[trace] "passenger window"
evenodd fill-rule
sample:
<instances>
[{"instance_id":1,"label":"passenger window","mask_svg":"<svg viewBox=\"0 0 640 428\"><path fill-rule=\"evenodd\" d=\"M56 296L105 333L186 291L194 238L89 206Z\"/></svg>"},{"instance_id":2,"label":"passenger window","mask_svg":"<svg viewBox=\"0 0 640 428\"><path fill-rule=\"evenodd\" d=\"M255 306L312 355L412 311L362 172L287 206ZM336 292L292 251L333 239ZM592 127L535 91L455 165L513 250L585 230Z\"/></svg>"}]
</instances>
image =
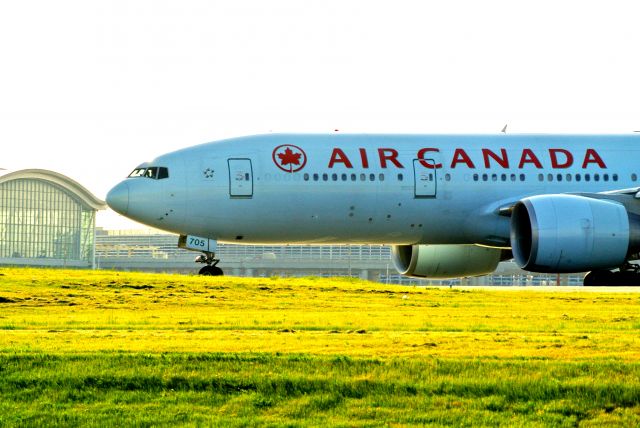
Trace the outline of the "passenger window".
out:
<instances>
[{"instance_id":1,"label":"passenger window","mask_svg":"<svg viewBox=\"0 0 640 428\"><path fill-rule=\"evenodd\" d=\"M524 182L526 178L525 174L520 174L520 181L523 182Z\"/></svg>"},{"instance_id":2,"label":"passenger window","mask_svg":"<svg viewBox=\"0 0 640 428\"><path fill-rule=\"evenodd\" d=\"M304 181L309 181L309 175L310 174L306 173L304 175Z\"/></svg>"},{"instance_id":3,"label":"passenger window","mask_svg":"<svg viewBox=\"0 0 640 428\"><path fill-rule=\"evenodd\" d=\"M360 181L366 181L366 174L362 173L360 175Z\"/></svg>"},{"instance_id":4,"label":"passenger window","mask_svg":"<svg viewBox=\"0 0 640 428\"><path fill-rule=\"evenodd\" d=\"M600 175L596 173L595 175L594 173L594 181L600 181Z\"/></svg>"},{"instance_id":5,"label":"passenger window","mask_svg":"<svg viewBox=\"0 0 640 428\"><path fill-rule=\"evenodd\" d=\"M585 174L584 178L585 180L585 181L589 182L591 177L590 178L590 174Z\"/></svg>"},{"instance_id":6,"label":"passenger window","mask_svg":"<svg viewBox=\"0 0 640 428\"><path fill-rule=\"evenodd\" d=\"M347 181L347 174L343 174L341 175L342 181Z\"/></svg>"},{"instance_id":7,"label":"passenger window","mask_svg":"<svg viewBox=\"0 0 640 428\"><path fill-rule=\"evenodd\" d=\"M557 181L560 182L564 179L563 178L562 174L557 174Z\"/></svg>"},{"instance_id":8,"label":"passenger window","mask_svg":"<svg viewBox=\"0 0 640 428\"><path fill-rule=\"evenodd\" d=\"M493 182L497 181L497 174L492 174L492 181L495 181Z\"/></svg>"},{"instance_id":9,"label":"passenger window","mask_svg":"<svg viewBox=\"0 0 640 428\"><path fill-rule=\"evenodd\" d=\"M397 177L398 181L403 181L403 174L398 174Z\"/></svg>"},{"instance_id":10,"label":"passenger window","mask_svg":"<svg viewBox=\"0 0 640 428\"><path fill-rule=\"evenodd\" d=\"M577 182L580 182L581 180L581 174L576 174L575 178Z\"/></svg>"},{"instance_id":11,"label":"passenger window","mask_svg":"<svg viewBox=\"0 0 640 428\"><path fill-rule=\"evenodd\" d=\"M631 180L635 182L636 180L637 182L637 174L633 173L632 175L631 173Z\"/></svg>"},{"instance_id":12,"label":"passenger window","mask_svg":"<svg viewBox=\"0 0 640 428\"><path fill-rule=\"evenodd\" d=\"M603 174L603 180L605 181L609 181L609 175L607 174Z\"/></svg>"},{"instance_id":13,"label":"passenger window","mask_svg":"<svg viewBox=\"0 0 640 428\"><path fill-rule=\"evenodd\" d=\"M313 174L313 179L314 181L318 181L319 179L319 175L316 173Z\"/></svg>"},{"instance_id":14,"label":"passenger window","mask_svg":"<svg viewBox=\"0 0 640 428\"><path fill-rule=\"evenodd\" d=\"M356 181L357 179L357 178L356 174L353 174L352 172L351 177L351 181Z\"/></svg>"},{"instance_id":15,"label":"passenger window","mask_svg":"<svg viewBox=\"0 0 640 428\"><path fill-rule=\"evenodd\" d=\"M322 177L323 181L328 181L328 175L327 173L323 173Z\"/></svg>"},{"instance_id":16,"label":"passenger window","mask_svg":"<svg viewBox=\"0 0 640 428\"><path fill-rule=\"evenodd\" d=\"M618 174L613 174L612 176L612 180L615 182L619 181L618 180Z\"/></svg>"},{"instance_id":17,"label":"passenger window","mask_svg":"<svg viewBox=\"0 0 640 428\"><path fill-rule=\"evenodd\" d=\"M570 174L566 174L566 181L571 182L572 180L572 175Z\"/></svg>"},{"instance_id":18,"label":"passenger window","mask_svg":"<svg viewBox=\"0 0 640 428\"><path fill-rule=\"evenodd\" d=\"M371 182L372 181L375 181L375 174L370 174L369 178Z\"/></svg>"},{"instance_id":19,"label":"passenger window","mask_svg":"<svg viewBox=\"0 0 640 428\"><path fill-rule=\"evenodd\" d=\"M474 181L478 181L479 177L478 174L473 174L473 179Z\"/></svg>"},{"instance_id":20,"label":"passenger window","mask_svg":"<svg viewBox=\"0 0 640 428\"><path fill-rule=\"evenodd\" d=\"M552 174L548 174L547 177L547 181L552 182L553 180L553 176Z\"/></svg>"},{"instance_id":21,"label":"passenger window","mask_svg":"<svg viewBox=\"0 0 640 428\"><path fill-rule=\"evenodd\" d=\"M538 174L538 180L540 181L544 181L544 175L542 174Z\"/></svg>"},{"instance_id":22,"label":"passenger window","mask_svg":"<svg viewBox=\"0 0 640 428\"><path fill-rule=\"evenodd\" d=\"M502 174L501 177L501 181L503 181L503 182L507 180L507 176L506 174Z\"/></svg>"},{"instance_id":23,"label":"passenger window","mask_svg":"<svg viewBox=\"0 0 640 428\"><path fill-rule=\"evenodd\" d=\"M515 182L516 180L516 174L511 174L511 176L510 177L512 182Z\"/></svg>"},{"instance_id":24,"label":"passenger window","mask_svg":"<svg viewBox=\"0 0 640 428\"><path fill-rule=\"evenodd\" d=\"M338 177L336 173L333 173L332 175L332 179L333 181L337 181L338 179Z\"/></svg>"},{"instance_id":25,"label":"passenger window","mask_svg":"<svg viewBox=\"0 0 640 428\"><path fill-rule=\"evenodd\" d=\"M384 181L384 174L380 173L382 174L379 174L379 181Z\"/></svg>"},{"instance_id":26,"label":"passenger window","mask_svg":"<svg viewBox=\"0 0 640 428\"><path fill-rule=\"evenodd\" d=\"M487 180L488 182L488 176L487 174L483 174L482 176L482 180L486 182Z\"/></svg>"}]
</instances>

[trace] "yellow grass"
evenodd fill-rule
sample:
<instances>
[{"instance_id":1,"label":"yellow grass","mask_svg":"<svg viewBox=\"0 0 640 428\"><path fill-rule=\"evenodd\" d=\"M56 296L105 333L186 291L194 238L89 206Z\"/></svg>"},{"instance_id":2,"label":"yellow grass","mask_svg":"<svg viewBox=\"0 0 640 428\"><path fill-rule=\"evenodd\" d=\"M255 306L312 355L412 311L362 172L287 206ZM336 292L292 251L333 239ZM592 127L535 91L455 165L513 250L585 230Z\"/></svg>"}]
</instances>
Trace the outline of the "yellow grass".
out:
<instances>
[{"instance_id":1,"label":"yellow grass","mask_svg":"<svg viewBox=\"0 0 640 428\"><path fill-rule=\"evenodd\" d=\"M191 276L118 273L105 271L75 271L24 269L0 269L0 326L0 352L78 353L104 351L149 352L274 352L386 357L400 356L546 358L565 360L612 358L628 361L640 361L640 294L632 292L594 292L571 288L551 291L488 289L429 288L390 286L353 280L308 278L298 279L207 278Z\"/></svg>"}]
</instances>

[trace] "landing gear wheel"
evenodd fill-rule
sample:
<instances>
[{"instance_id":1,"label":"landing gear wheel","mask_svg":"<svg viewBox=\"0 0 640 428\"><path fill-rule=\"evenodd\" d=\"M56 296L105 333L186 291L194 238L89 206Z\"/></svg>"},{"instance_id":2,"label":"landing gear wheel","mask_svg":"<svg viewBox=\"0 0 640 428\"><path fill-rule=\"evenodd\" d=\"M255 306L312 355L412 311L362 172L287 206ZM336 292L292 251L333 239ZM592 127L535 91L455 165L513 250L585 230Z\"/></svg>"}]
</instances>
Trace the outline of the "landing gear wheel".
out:
<instances>
[{"instance_id":1,"label":"landing gear wheel","mask_svg":"<svg viewBox=\"0 0 640 428\"><path fill-rule=\"evenodd\" d=\"M602 270L598 270L590 272L586 275L583 281L583 286L636 286L640 285L640 265L627 263L616 271Z\"/></svg>"},{"instance_id":2,"label":"landing gear wheel","mask_svg":"<svg viewBox=\"0 0 640 428\"><path fill-rule=\"evenodd\" d=\"M223 271L219 267L213 266L204 266L204 267L200 269L199 274L205 276L222 276L224 275Z\"/></svg>"},{"instance_id":3,"label":"landing gear wheel","mask_svg":"<svg viewBox=\"0 0 640 428\"><path fill-rule=\"evenodd\" d=\"M215 253L211 252L203 252L203 254L197 257L195 260L196 263L203 263L207 265L200 269L199 274L207 276L223 276L223 270L216 266L220 260L215 258Z\"/></svg>"},{"instance_id":4,"label":"landing gear wheel","mask_svg":"<svg viewBox=\"0 0 640 428\"><path fill-rule=\"evenodd\" d=\"M622 270L616 274L616 281L610 285L621 286L636 286L640 285L640 273L636 270Z\"/></svg>"},{"instance_id":5,"label":"landing gear wheel","mask_svg":"<svg viewBox=\"0 0 640 428\"><path fill-rule=\"evenodd\" d=\"M583 281L583 286L606 286L611 285L614 279L615 274L608 270L597 270L589 272L584 278Z\"/></svg>"}]
</instances>

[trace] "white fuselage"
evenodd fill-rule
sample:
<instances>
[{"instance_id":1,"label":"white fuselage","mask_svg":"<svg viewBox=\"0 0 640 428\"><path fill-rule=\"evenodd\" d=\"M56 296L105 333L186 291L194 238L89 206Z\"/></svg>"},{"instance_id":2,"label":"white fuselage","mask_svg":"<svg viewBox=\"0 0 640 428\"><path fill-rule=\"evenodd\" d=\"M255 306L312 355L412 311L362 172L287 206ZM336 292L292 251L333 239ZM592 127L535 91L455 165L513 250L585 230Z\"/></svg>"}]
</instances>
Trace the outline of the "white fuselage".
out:
<instances>
[{"instance_id":1,"label":"white fuselage","mask_svg":"<svg viewBox=\"0 0 640 428\"><path fill-rule=\"evenodd\" d=\"M107 198L110 206L128 217L153 227L185 235L196 235L233 243L315 243L428 244L478 244L509 248L509 216L498 215L498 210L530 195L601 191L638 187L640 136L530 135L320 135L274 134L231 139L197 146L160 156L142 167L167 168L168 177L159 179L140 177L128 178L113 189Z\"/></svg>"}]
</instances>

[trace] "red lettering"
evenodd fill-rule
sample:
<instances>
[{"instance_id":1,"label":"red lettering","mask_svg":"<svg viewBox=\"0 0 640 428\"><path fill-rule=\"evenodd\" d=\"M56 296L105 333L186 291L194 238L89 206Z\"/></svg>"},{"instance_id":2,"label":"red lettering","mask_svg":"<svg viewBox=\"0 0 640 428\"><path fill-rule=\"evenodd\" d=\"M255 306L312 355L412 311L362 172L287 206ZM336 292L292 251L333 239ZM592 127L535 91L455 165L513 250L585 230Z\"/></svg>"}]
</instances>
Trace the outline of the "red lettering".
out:
<instances>
[{"instance_id":1,"label":"red lettering","mask_svg":"<svg viewBox=\"0 0 640 428\"><path fill-rule=\"evenodd\" d=\"M457 148L454 153L454 155L451 164L451 169L455 168L458 163L464 163L470 168L475 168L475 166L467 154L464 150L465 149Z\"/></svg>"},{"instance_id":2,"label":"red lettering","mask_svg":"<svg viewBox=\"0 0 640 428\"><path fill-rule=\"evenodd\" d=\"M436 148L423 148L418 151L417 155L418 161L419 159L420 164L426 168L433 169L438 169L442 168L442 164L440 163L431 163L427 162L431 159L424 159L424 157L425 153L430 152L439 152L440 150Z\"/></svg>"},{"instance_id":3,"label":"red lettering","mask_svg":"<svg viewBox=\"0 0 640 428\"><path fill-rule=\"evenodd\" d=\"M549 153L551 167L555 169L563 169L570 168L574 163L574 155L568 150L560 148L550 148ZM501 147L499 154L490 149L484 148L481 150L485 168L490 169L492 162L503 168L509 168L509 162L507 150ZM391 148L379 148L378 152L381 168L386 168L391 164L398 168L405 168L398 159L399 155L398 150ZM425 159L429 153L441 153L439 148L421 148L417 154L417 158L422 166L429 169L439 169L443 167L442 163L437 163L432 159ZM455 168L460 164L465 164L468 168L475 169L475 165L467 153L463 148L456 148L451 161L451 169ZM328 167L332 168L336 165L341 163L347 168L353 168L353 164L345 152L339 148L333 148ZM527 164L531 164L540 170L544 167L537 156L531 149L525 148L522 152L518 166L520 170ZM591 148L586 150L582 166L585 170L590 164L594 164L603 169L607 168L606 164L596 150ZM368 156L365 148L358 148L363 168L369 168Z\"/></svg>"},{"instance_id":4,"label":"red lettering","mask_svg":"<svg viewBox=\"0 0 640 428\"><path fill-rule=\"evenodd\" d=\"M573 162L573 157L572 153L567 150L563 149L549 149L550 158L551 160L551 164L552 168L568 168L572 166ZM565 156L565 160L564 163L560 163L557 157L558 153L559 153Z\"/></svg>"},{"instance_id":5,"label":"red lettering","mask_svg":"<svg viewBox=\"0 0 640 428\"><path fill-rule=\"evenodd\" d=\"M490 168L489 158L491 158L497 162L501 167L505 168L509 168L509 163L506 150L503 148L500 149L501 153L501 157L495 153L488 149L482 149L483 156L485 168Z\"/></svg>"},{"instance_id":6,"label":"red lettering","mask_svg":"<svg viewBox=\"0 0 640 428\"><path fill-rule=\"evenodd\" d=\"M519 168L522 169L525 163L530 163L534 164L537 168L541 169L542 165L534 153L529 149L523 149L519 165Z\"/></svg>"},{"instance_id":7,"label":"red lettering","mask_svg":"<svg viewBox=\"0 0 640 428\"><path fill-rule=\"evenodd\" d=\"M345 153L340 149L338 148L334 148L329 162L328 168L333 168L334 164L337 163L343 163L346 168L353 168L352 164Z\"/></svg>"},{"instance_id":8,"label":"red lettering","mask_svg":"<svg viewBox=\"0 0 640 428\"><path fill-rule=\"evenodd\" d=\"M404 168L402 164L397 160L398 154L397 150L390 148L379 148L378 150L380 162L382 168L387 168L387 161L393 163L396 167L400 168Z\"/></svg>"},{"instance_id":9,"label":"red lettering","mask_svg":"<svg viewBox=\"0 0 640 428\"><path fill-rule=\"evenodd\" d=\"M366 149L362 148L360 148L359 151L363 168L365 168L365 169L369 167L367 153L366 154Z\"/></svg>"},{"instance_id":10,"label":"red lettering","mask_svg":"<svg viewBox=\"0 0 640 428\"><path fill-rule=\"evenodd\" d=\"M606 169L607 168L604 162L597 152L593 149L587 149L585 155L584 162L583 160L582 168L585 169L589 163L593 163L597 164L600 168Z\"/></svg>"}]
</instances>

